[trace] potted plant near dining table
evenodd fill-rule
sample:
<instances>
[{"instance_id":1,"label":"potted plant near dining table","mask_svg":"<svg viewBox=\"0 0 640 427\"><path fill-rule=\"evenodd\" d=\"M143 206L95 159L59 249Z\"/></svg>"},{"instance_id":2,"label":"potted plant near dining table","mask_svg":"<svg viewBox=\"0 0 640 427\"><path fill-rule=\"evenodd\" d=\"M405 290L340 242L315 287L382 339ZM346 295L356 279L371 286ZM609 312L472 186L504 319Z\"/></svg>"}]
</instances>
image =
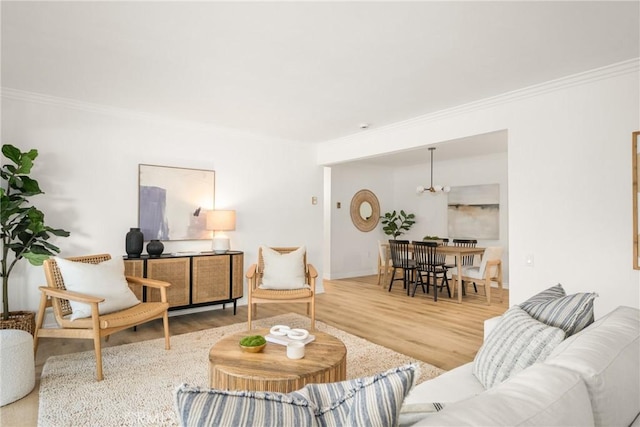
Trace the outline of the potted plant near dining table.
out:
<instances>
[{"instance_id":1,"label":"potted plant near dining table","mask_svg":"<svg viewBox=\"0 0 640 427\"><path fill-rule=\"evenodd\" d=\"M3 162L0 172L1 181L0 194L0 237L2 241L1 278L2 276L3 305L0 320L0 329L21 329L33 334L35 325L35 313L27 311L9 311L9 278L16 264L23 258L28 260L32 265L39 266L52 255L59 253L60 249L49 241L51 235L66 237L71 233L62 229L56 229L45 225L43 212L30 203L30 198L43 193L37 181L29 176L35 159L38 155L38 151L34 149L24 152L12 145L6 144L2 146Z\"/></svg>"},{"instance_id":2,"label":"potted plant near dining table","mask_svg":"<svg viewBox=\"0 0 640 427\"><path fill-rule=\"evenodd\" d=\"M391 236L395 240L411 228L415 223L415 214L409 213L408 215L403 209L398 213L395 209L391 212L386 212L381 218L381 222L383 226L383 230L385 234Z\"/></svg>"}]
</instances>

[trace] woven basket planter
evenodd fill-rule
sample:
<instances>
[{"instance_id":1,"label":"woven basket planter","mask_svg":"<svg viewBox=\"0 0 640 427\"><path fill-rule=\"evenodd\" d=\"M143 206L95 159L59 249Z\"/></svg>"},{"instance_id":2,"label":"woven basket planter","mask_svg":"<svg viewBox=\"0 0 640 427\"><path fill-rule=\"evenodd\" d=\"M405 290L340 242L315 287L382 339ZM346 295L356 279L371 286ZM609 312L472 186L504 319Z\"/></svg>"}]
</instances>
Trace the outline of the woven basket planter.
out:
<instances>
[{"instance_id":1,"label":"woven basket planter","mask_svg":"<svg viewBox=\"0 0 640 427\"><path fill-rule=\"evenodd\" d=\"M33 335L35 330L35 312L23 311L17 311L15 312L9 312L9 317L7 320L3 320L0 316L0 329L14 329L23 330Z\"/></svg>"}]
</instances>

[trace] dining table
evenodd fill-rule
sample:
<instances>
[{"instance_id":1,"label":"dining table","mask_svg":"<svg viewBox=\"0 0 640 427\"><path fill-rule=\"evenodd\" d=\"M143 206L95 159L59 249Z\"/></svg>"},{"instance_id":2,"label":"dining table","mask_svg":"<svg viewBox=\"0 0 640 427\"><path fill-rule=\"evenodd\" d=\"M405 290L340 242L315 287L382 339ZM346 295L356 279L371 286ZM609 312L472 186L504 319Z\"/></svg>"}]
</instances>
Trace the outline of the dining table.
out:
<instances>
[{"instance_id":1,"label":"dining table","mask_svg":"<svg viewBox=\"0 0 640 427\"><path fill-rule=\"evenodd\" d=\"M467 247L457 246L439 245L436 250L438 253L451 256L455 256L456 262L457 272L462 272L462 260L463 256L476 255L481 255L485 252L485 247ZM457 290L457 302L462 304L462 275L458 273L454 292L451 293L451 298L455 297L455 290ZM387 260L384 260L385 264L385 272L388 267L390 261L390 249L388 243L382 243L389 255ZM410 243L409 249L411 252L412 246Z\"/></svg>"}]
</instances>

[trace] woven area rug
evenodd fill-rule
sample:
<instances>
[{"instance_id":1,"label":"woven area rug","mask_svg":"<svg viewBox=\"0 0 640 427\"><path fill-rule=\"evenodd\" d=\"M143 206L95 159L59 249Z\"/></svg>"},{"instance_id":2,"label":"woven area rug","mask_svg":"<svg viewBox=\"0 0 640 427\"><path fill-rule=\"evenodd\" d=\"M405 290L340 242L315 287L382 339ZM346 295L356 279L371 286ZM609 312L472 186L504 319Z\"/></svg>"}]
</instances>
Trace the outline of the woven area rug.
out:
<instances>
[{"instance_id":1,"label":"woven area rug","mask_svg":"<svg viewBox=\"0 0 640 427\"><path fill-rule=\"evenodd\" d=\"M246 322L171 337L171 351L164 350L163 338L103 349L104 380L100 382L95 381L95 363L94 352L90 351L50 357L43 368L40 387L38 426L173 426L179 424L174 410L173 391L182 383L203 387L208 387L208 356L211 346L223 336L246 329ZM317 329L335 336L345 343L347 350L347 375L349 379L370 375L417 360L317 321ZM293 327L308 327L308 318L292 313L255 321L254 328L270 327L276 324L284 324ZM444 371L419 361L420 369L419 382L435 377Z\"/></svg>"}]
</instances>

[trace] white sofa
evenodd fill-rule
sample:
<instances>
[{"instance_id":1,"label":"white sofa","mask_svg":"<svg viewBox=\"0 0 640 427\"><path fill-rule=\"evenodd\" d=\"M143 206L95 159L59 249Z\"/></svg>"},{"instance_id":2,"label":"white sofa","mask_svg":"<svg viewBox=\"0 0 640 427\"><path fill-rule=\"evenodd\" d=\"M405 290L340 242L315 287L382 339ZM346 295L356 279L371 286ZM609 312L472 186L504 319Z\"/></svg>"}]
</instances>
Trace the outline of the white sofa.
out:
<instances>
[{"instance_id":1,"label":"white sofa","mask_svg":"<svg viewBox=\"0 0 640 427\"><path fill-rule=\"evenodd\" d=\"M436 378L416 386L404 400L399 425L431 426L492 425L514 426L640 426L640 310L621 306L560 343L543 362L536 363L510 377L505 381L487 390L483 386L473 374L473 362L463 365ZM498 323L500 318L493 318L485 322L485 338ZM432 408L435 401L445 407L436 413Z\"/></svg>"}]
</instances>

